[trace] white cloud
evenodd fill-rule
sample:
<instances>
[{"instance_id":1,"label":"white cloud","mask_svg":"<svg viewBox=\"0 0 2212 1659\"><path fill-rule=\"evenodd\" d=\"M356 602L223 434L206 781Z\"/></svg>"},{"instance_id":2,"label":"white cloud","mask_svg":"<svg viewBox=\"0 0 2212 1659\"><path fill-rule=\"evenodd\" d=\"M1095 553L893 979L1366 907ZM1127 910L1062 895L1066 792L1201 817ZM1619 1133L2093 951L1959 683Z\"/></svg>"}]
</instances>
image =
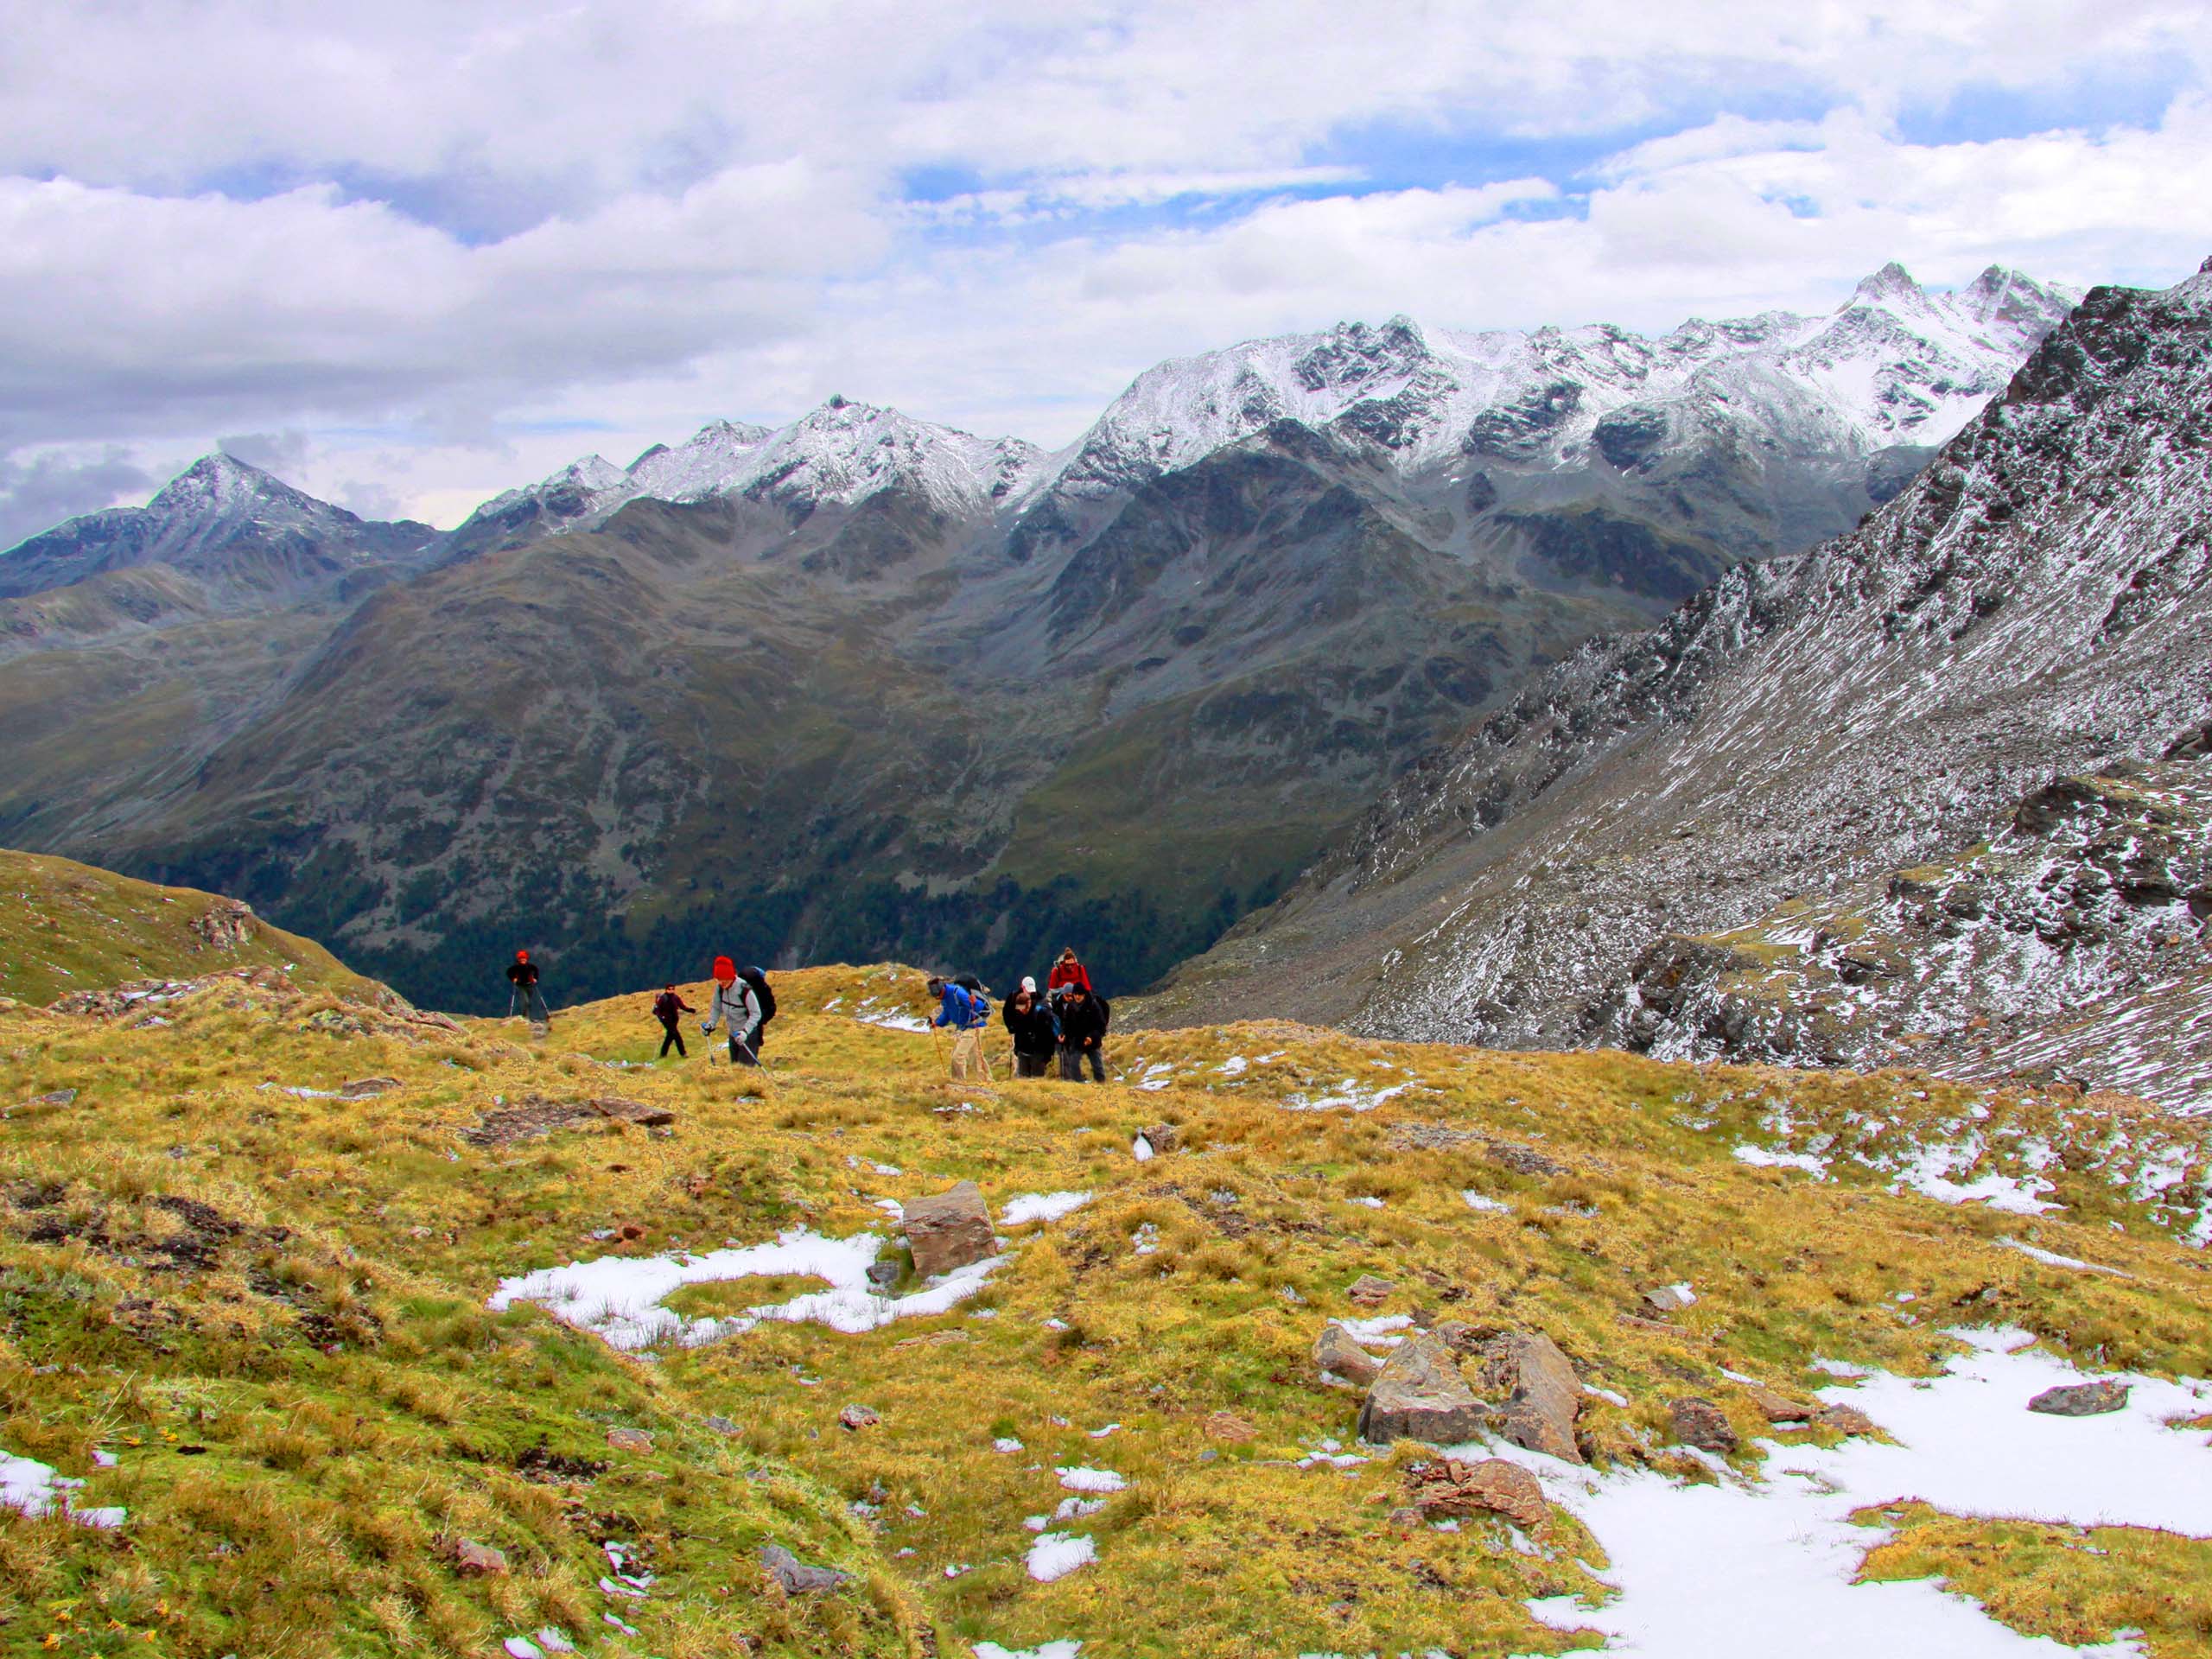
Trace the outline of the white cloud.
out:
<instances>
[{"instance_id":1,"label":"white cloud","mask_svg":"<svg viewBox=\"0 0 2212 1659\"><path fill-rule=\"evenodd\" d=\"M1149 362L1249 335L1402 311L1459 327L1605 320L1656 329L1688 315L1833 305L1857 276L1897 257L1928 280L1960 281L1993 260L2075 282L2178 277L2211 243L2207 23L2201 5L2068 0L1776 8L1760 0L1665 8L1635 0L1443 8L1399 0L1185 6L1107 0L915 7L876 0L697 0L650 8L403 0L372 9L230 0L186 8L140 3L31 9L16 21L0 118L0 458L3 526L64 499L92 505L227 432L311 434L295 481L346 499L453 519L464 504L594 447L619 460L718 415L785 418L836 391L973 428L1062 442ZM2083 119L1974 142L1910 143L1958 95L2063 111L2082 88L2141 86L2125 124Z\"/></svg>"}]
</instances>

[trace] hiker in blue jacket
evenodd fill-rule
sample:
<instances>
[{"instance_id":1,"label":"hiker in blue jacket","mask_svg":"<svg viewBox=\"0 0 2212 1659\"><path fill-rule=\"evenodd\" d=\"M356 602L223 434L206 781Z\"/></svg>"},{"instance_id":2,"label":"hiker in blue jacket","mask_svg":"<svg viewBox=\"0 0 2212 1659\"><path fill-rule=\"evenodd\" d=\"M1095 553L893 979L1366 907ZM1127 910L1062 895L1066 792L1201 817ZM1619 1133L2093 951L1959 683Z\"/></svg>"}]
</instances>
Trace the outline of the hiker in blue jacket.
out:
<instances>
[{"instance_id":1,"label":"hiker in blue jacket","mask_svg":"<svg viewBox=\"0 0 2212 1659\"><path fill-rule=\"evenodd\" d=\"M982 1033L990 1020L988 1001L979 992L940 976L931 976L925 983L930 995L938 999L939 1007L931 1022L933 1027L953 1029L955 1034L951 1048L950 1076L954 1082L966 1082L978 1075L988 1081L991 1074L982 1046Z\"/></svg>"}]
</instances>

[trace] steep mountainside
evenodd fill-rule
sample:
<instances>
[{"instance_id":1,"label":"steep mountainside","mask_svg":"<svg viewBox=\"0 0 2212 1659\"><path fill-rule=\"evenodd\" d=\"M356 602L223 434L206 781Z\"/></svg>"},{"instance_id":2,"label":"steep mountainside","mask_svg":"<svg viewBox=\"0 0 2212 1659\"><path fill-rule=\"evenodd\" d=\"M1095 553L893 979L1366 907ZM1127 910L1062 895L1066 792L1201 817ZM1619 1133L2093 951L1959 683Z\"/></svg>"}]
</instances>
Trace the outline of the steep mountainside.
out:
<instances>
[{"instance_id":1,"label":"steep mountainside","mask_svg":"<svg viewBox=\"0 0 2212 1659\"><path fill-rule=\"evenodd\" d=\"M0 553L0 600L43 593L112 573L168 566L219 597L263 604L384 566L410 568L426 562L439 535L428 524L371 522L292 488L260 469L219 453L204 457L156 493L144 508L112 509L82 516Z\"/></svg>"},{"instance_id":2,"label":"steep mountainside","mask_svg":"<svg viewBox=\"0 0 2212 1659\"><path fill-rule=\"evenodd\" d=\"M1656 342L1605 328L1459 336L1397 324L1254 345L1148 373L1078 444L1055 458L837 398L777 431L721 423L620 469L595 456L490 504L430 553L430 569L366 595L240 611L207 601L168 565L111 574L20 599L0 626L0 836L245 894L267 914L340 943L409 992L466 1007L499 995L495 964L521 939L567 951L562 995L640 981L721 941L770 961L926 956L1009 980L1071 936L1087 940L1122 990L1143 983L1271 897L1411 761L1586 639L1646 622L1731 565L1850 524L1988 394L2065 304L2058 292L1995 270L1961 295L1928 294L1892 269L1830 316L1690 325Z\"/></svg>"},{"instance_id":3,"label":"steep mountainside","mask_svg":"<svg viewBox=\"0 0 2212 1659\"><path fill-rule=\"evenodd\" d=\"M1534 1046L1622 1041L1674 1053L1805 1052L1876 1062L1933 1039L1996 1059L2019 1031L1984 1033L2002 989L1940 993L1942 975L1992 976L2034 935L2040 980L2076 999L2201 998L2207 908L2196 824L2206 760L2196 733L2212 708L2212 270L2163 294L2095 289L1938 461L1861 531L1807 553L1733 569L1652 632L1593 644L1524 690L1463 745L1420 766L1289 897L1183 973L1157 1013L1268 1007L1346 1020L1363 1029ZM2091 1021L2041 1058L2183 1104L2212 1104L2174 1043L2139 1041L2145 1020ZM1755 1017L1734 992L1735 952L1763 957L1820 1006L1785 1022ZM2105 803L2052 845L2040 791L2055 779L2169 755L2154 772L2078 786ZM1991 954L1942 962L1962 933L1927 912L1955 899ZM1883 934L1902 963L1848 948L1861 928ZM1870 881L1906 914L1867 915ZM2174 857L2151 856L2153 825Z\"/></svg>"}]
</instances>

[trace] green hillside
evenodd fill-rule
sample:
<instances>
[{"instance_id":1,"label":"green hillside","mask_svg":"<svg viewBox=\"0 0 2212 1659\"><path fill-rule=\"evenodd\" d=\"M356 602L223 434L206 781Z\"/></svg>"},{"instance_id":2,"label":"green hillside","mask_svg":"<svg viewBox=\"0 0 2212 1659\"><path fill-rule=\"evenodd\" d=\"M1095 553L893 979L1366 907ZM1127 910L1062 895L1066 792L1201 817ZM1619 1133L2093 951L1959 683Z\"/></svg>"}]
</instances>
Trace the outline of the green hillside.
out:
<instances>
[{"instance_id":1,"label":"green hillside","mask_svg":"<svg viewBox=\"0 0 2212 1659\"><path fill-rule=\"evenodd\" d=\"M65 859L0 849L0 995L41 1006L68 995L143 979L195 977L232 968L283 968L298 985L365 995L375 988L317 944L242 913L237 902L195 889L156 886Z\"/></svg>"}]
</instances>

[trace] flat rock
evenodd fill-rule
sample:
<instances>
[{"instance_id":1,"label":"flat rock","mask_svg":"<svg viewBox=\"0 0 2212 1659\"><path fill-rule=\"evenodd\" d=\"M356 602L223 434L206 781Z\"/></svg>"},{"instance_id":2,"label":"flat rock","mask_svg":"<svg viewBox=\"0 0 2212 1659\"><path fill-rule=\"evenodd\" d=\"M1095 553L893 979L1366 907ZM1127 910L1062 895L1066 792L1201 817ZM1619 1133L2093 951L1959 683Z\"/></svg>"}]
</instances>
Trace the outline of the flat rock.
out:
<instances>
[{"instance_id":1,"label":"flat rock","mask_svg":"<svg viewBox=\"0 0 2212 1659\"><path fill-rule=\"evenodd\" d=\"M918 1274L927 1279L982 1261L995 1253L996 1244L988 1210L976 1185L964 1180L944 1194L910 1200L906 1204L903 1226Z\"/></svg>"},{"instance_id":2,"label":"flat rock","mask_svg":"<svg viewBox=\"0 0 2212 1659\"><path fill-rule=\"evenodd\" d=\"M73 1087L52 1091L31 1097L21 1103L25 1107L48 1109L67 1107L77 1098L79 1091Z\"/></svg>"},{"instance_id":3,"label":"flat rock","mask_svg":"<svg viewBox=\"0 0 2212 1659\"><path fill-rule=\"evenodd\" d=\"M1816 1408L1810 1421L1815 1425L1846 1436L1872 1436L1880 1433L1878 1426L1869 1417L1857 1408L1843 1404L1826 1404Z\"/></svg>"},{"instance_id":4,"label":"flat rock","mask_svg":"<svg viewBox=\"0 0 2212 1659\"><path fill-rule=\"evenodd\" d=\"M608 1430L606 1438L609 1448L629 1452L650 1452L653 1448L653 1437L645 1431L625 1427L615 1427Z\"/></svg>"},{"instance_id":5,"label":"flat rock","mask_svg":"<svg viewBox=\"0 0 2212 1659\"><path fill-rule=\"evenodd\" d=\"M1395 1287L1393 1282L1371 1274L1366 1274L1356 1281L1347 1290L1347 1296L1355 1305L1365 1307L1379 1306L1392 1294Z\"/></svg>"},{"instance_id":6,"label":"flat rock","mask_svg":"<svg viewBox=\"0 0 2212 1659\"><path fill-rule=\"evenodd\" d=\"M1456 1355L1471 1356L1479 1352L1490 1334L1461 1320L1444 1319L1430 1326L1432 1333L1446 1344Z\"/></svg>"},{"instance_id":7,"label":"flat rock","mask_svg":"<svg viewBox=\"0 0 2212 1659\"><path fill-rule=\"evenodd\" d=\"M1739 1440L1724 1412L1710 1400L1694 1396L1670 1401L1669 1408L1675 1436L1682 1443L1720 1456L1731 1455L1738 1449Z\"/></svg>"},{"instance_id":8,"label":"flat rock","mask_svg":"<svg viewBox=\"0 0 2212 1659\"><path fill-rule=\"evenodd\" d=\"M863 1404L853 1403L845 1406L840 1412L838 1420L841 1426L850 1432L878 1426L881 1420L879 1413Z\"/></svg>"},{"instance_id":9,"label":"flat rock","mask_svg":"<svg viewBox=\"0 0 2212 1659\"><path fill-rule=\"evenodd\" d=\"M1383 1364L1363 1349L1339 1323L1332 1321L1325 1325L1312 1352L1318 1367L1363 1387L1372 1384L1383 1370Z\"/></svg>"},{"instance_id":10,"label":"flat rock","mask_svg":"<svg viewBox=\"0 0 2212 1659\"><path fill-rule=\"evenodd\" d=\"M387 1077L372 1077L348 1081L340 1086L337 1095L341 1100L358 1100L371 1098L397 1090L403 1086L398 1079Z\"/></svg>"},{"instance_id":11,"label":"flat rock","mask_svg":"<svg viewBox=\"0 0 2212 1659\"><path fill-rule=\"evenodd\" d=\"M1643 1307L1651 1317L1663 1318L1687 1309L1694 1304L1694 1297L1685 1294L1678 1286L1669 1284L1649 1288L1641 1293Z\"/></svg>"},{"instance_id":12,"label":"flat rock","mask_svg":"<svg viewBox=\"0 0 2212 1659\"><path fill-rule=\"evenodd\" d=\"M1793 1399L1764 1385L1751 1384L1745 1390L1754 1408L1769 1422L1774 1424L1802 1423L1811 1420L1816 1409L1811 1403Z\"/></svg>"},{"instance_id":13,"label":"flat rock","mask_svg":"<svg viewBox=\"0 0 2212 1659\"><path fill-rule=\"evenodd\" d=\"M1502 1401L1503 1433L1510 1443L1578 1464L1584 1460L1575 1441L1574 1427L1583 1392L1569 1362L1548 1337L1540 1332L1510 1332L1495 1338L1487 1347L1481 1378L1485 1390Z\"/></svg>"},{"instance_id":14,"label":"flat rock","mask_svg":"<svg viewBox=\"0 0 2212 1659\"><path fill-rule=\"evenodd\" d=\"M1156 1154L1179 1150L1183 1143L1183 1133L1179 1126L1167 1122L1160 1122L1144 1128L1139 1132L1151 1146Z\"/></svg>"},{"instance_id":15,"label":"flat rock","mask_svg":"<svg viewBox=\"0 0 2212 1659\"><path fill-rule=\"evenodd\" d=\"M588 1103L591 1110L601 1117L648 1127L660 1127L674 1124L677 1116L671 1109L618 1096L594 1097Z\"/></svg>"},{"instance_id":16,"label":"flat rock","mask_svg":"<svg viewBox=\"0 0 2212 1659\"><path fill-rule=\"evenodd\" d=\"M1224 1409L1213 1412L1205 1420L1204 1430L1210 1439L1232 1442L1248 1441L1255 1438L1257 1431L1252 1423L1234 1413Z\"/></svg>"},{"instance_id":17,"label":"flat rock","mask_svg":"<svg viewBox=\"0 0 2212 1659\"><path fill-rule=\"evenodd\" d=\"M505 1576L509 1571L509 1564L503 1552L496 1548L462 1538L453 1544L452 1555L456 1569L465 1574L475 1576Z\"/></svg>"},{"instance_id":18,"label":"flat rock","mask_svg":"<svg viewBox=\"0 0 2212 1659\"><path fill-rule=\"evenodd\" d=\"M1548 1508L1537 1477L1524 1468L1506 1459L1491 1459L1471 1462L1449 1458L1412 1466L1408 1471L1414 1503L1425 1517L1471 1516L1483 1512L1500 1513L1523 1528L1535 1529L1548 1518Z\"/></svg>"},{"instance_id":19,"label":"flat rock","mask_svg":"<svg viewBox=\"0 0 2212 1659\"><path fill-rule=\"evenodd\" d=\"M2107 1380L2082 1384L2056 1386L2039 1393L2028 1403L2028 1410L2042 1414L2073 1417L2104 1414L2125 1409L2131 1395L2129 1385Z\"/></svg>"},{"instance_id":20,"label":"flat rock","mask_svg":"<svg viewBox=\"0 0 2212 1659\"><path fill-rule=\"evenodd\" d=\"M833 1590L851 1580L852 1575L832 1569L801 1564L789 1550L775 1544L761 1548L758 1557L769 1575L789 1594L817 1593Z\"/></svg>"},{"instance_id":21,"label":"flat rock","mask_svg":"<svg viewBox=\"0 0 2212 1659\"><path fill-rule=\"evenodd\" d=\"M1403 1438L1441 1445L1458 1444L1472 1439L1483 1425L1486 1409L1468 1386L1450 1349L1431 1333L1420 1333L1409 1338L1394 1351L1372 1385L1360 1414L1357 1431L1363 1439L1382 1446Z\"/></svg>"}]
</instances>

